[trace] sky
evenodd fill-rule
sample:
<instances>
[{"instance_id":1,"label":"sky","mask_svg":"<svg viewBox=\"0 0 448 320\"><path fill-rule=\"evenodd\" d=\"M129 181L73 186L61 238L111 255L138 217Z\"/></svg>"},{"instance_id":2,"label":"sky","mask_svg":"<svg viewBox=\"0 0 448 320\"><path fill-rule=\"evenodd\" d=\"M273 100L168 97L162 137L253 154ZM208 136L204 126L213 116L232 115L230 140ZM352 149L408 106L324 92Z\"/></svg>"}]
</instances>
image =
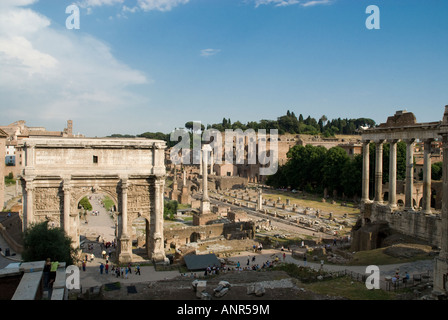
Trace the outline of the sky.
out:
<instances>
[{"instance_id":1,"label":"sky","mask_svg":"<svg viewBox=\"0 0 448 320\"><path fill-rule=\"evenodd\" d=\"M6 125L18 120L25 120L28 126L43 126L50 130L61 131L69 118L74 121L74 131L94 138L114 134L136 134L158 131L168 133L190 121L201 121L204 125L221 122L224 117L245 123L265 119L274 120L289 111L318 119L325 114L328 119L366 117L381 123L400 109L414 112L418 122L440 121L448 101L448 1L443 0L134 0L0 0L0 125ZM371 5L377 5L379 29L368 29L366 23L374 12L365 10ZM71 10L65 13L70 4L79 8L79 29L67 28L67 21L74 22Z\"/></svg>"}]
</instances>

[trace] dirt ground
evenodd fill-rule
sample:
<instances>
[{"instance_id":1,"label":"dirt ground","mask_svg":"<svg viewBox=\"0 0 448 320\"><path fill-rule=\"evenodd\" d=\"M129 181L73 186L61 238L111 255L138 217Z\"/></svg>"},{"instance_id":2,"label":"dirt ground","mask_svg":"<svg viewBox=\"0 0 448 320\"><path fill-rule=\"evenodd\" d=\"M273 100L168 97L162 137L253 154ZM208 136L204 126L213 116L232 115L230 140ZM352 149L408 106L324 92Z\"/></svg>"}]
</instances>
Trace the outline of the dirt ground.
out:
<instances>
[{"instance_id":1,"label":"dirt ground","mask_svg":"<svg viewBox=\"0 0 448 320\"><path fill-rule=\"evenodd\" d=\"M211 295L213 300L329 300L329 296L324 296L309 292L300 288L300 282L290 277L284 271L252 272L243 271L241 272L231 272L224 274L214 275L202 280L207 280L207 287L205 291ZM109 300L199 300L192 286L193 279L188 276L180 276L174 279L160 281L148 283L138 283L134 285L136 293L128 293L128 286L122 285L120 289L108 291L103 289L98 299ZM250 283L263 282L265 285L265 292L263 296L258 297L253 294L248 294L247 289ZM231 284L231 288L225 296L219 298L213 295L215 289L220 281L227 281ZM337 297L331 297L333 301Z\"/></svg>"}]
</instances>

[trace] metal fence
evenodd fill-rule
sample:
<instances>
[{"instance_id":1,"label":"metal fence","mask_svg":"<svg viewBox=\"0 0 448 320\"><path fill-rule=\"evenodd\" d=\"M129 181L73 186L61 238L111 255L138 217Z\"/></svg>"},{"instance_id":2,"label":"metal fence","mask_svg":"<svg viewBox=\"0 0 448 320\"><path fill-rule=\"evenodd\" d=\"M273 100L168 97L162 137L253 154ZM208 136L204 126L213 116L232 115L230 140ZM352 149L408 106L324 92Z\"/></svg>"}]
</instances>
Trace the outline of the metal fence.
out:
<instances>
[{"instance_id":1,"label":"metal fence","mask_svg":"<svg viewBox=\"0 0 448 320\"><path fill-rule=\"evenodd\" d=\"M414 274L408 279L402 278L401 277L395 280L391 277L385 277L384 279L380 279L380 289L388 291L392 291L400 289L413 287L420 284L424 283L428 283L432 281L432 272L430 271ZM367 279L368 275L359 273L345 269L341 271L330 272L331 275L338 277L347 276L351 278L352 280L365 283Z\"/></svg>"}]
</instances>

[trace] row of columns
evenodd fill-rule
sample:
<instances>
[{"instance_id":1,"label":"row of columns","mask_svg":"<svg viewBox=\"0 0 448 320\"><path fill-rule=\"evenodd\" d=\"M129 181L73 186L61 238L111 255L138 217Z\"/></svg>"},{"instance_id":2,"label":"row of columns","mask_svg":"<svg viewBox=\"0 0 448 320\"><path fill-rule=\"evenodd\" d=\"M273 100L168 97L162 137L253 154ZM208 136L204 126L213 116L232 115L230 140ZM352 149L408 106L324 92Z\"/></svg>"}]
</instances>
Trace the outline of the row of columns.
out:
<instances>
[{"instance_id":1,"label":"row of columns","mask_svg":"<svg viewBox=\"0 0 448 320\"><path fill-rule=\"evenodd\" d=\"M414 211L413 202L414 159L414 145L415 139L402 140L406 143L406 170L405 193L405 210L410 211ZM423 180L423 190L422 211L426 214L431 214L431 145L432 139L424 140L424 157ZM383 203L382 189L383 169L383 146L387 140L383 139L374 141L375 145L375 183L374 202L381 204ZM387 141L390 145L389 164L389 205L392 209L397 207L396 193L397 163L397 139ZM364 203L370 201L369 193L370 157L369 146L371 141L366 139L363 143L363 161L362 184L362 200Z\"/></svg>"}]
</instances>

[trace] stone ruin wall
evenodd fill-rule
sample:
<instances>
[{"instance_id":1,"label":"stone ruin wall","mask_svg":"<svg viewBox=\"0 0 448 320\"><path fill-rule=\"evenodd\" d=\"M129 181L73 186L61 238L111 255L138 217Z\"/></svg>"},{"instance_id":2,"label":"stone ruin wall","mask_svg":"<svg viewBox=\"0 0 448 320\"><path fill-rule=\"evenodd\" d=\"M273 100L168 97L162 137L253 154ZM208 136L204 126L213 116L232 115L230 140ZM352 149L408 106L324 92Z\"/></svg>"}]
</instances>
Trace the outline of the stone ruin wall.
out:
<instances>
[{"instance_id":1,"label":"stone ruin wall","mask_svg":"<svg viewBox=\"0 0 448 320\"><path fill-rule=\"evenodd\" d=\"M164 231L164 236L167 248L173 245L177 248L190 243L192 239L192 235L196 234L200 241L219 239L223 237L228 240L237 239L254 238L255 223L248 221L250 222L224 223L218 223L206 225L186 227L176 228L172 228Z\"/></svg>"},{"instance_id":2,"label":"stone ruin wall","mask_svg":"<svg viewBox=\"0 0 448 320\"><path fill-rule=\"evenodd\" d=\"M391 211L389 207L385 205L377 205L373 203L365 204L365 212L374 212L374 216L371 216L375 222L382 223L387 222L390 228L405 235L427 242L429 245L439 247L441 238L441 219L439 215L432 215L428 216L417 211L412 212L404 211Z\"/></svg>"}]
</instances>

